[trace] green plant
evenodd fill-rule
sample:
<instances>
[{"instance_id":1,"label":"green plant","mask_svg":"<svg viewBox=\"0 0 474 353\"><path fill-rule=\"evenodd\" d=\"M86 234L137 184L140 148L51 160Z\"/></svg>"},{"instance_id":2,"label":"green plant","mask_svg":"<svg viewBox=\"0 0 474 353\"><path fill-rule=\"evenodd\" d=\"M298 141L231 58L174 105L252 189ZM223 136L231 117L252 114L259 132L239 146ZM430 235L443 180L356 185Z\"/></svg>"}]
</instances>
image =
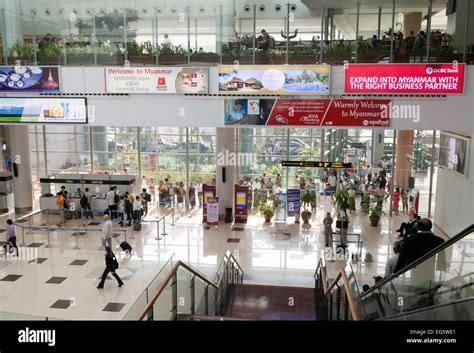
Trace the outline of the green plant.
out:
<instances>
[{"instance_id":1,"label":"green plant","mask_svg":"<svg viewBox=\"0 0 474 353\"><path fill-rule=\"evenodd\" d=\"M301 200L304 210L307 211L309 206L313 203L315 199L315 195L314 195L308 190L302 195Z\"/></svg>"},{"instance_id":2,"label":"green plant","mask_svg":"<svg viewBox=\"0 0 474 353\"><path fill-rule=\"evenodd\" d=\"M61 49L57 47L57 46L51 43L44 45L42 49L41 50L42 55L45 57L56 57L61 55Z\"/></svg>"},{"instance_id":3,"label":"green plant","mask_svg":"<svg viewBox=\"0 0 474 353\"><path fill-rule=\"evenodd\" d=\"M364 195L362 196L361 205L361 209L363 213L369 213L371 207L370 206L370 195Z\"/></svg>"},{"instance_id":4,"label":"green plant","mask_svg":"<svg viewBox=\"0 0 474 353\"><path fill-rule=\"evenodd\" d=\"M379 217L384 214L384 213L381 208L382 207L376 206L374 206L370 208L370 216L377 217Z\"/></svg>"},{"instance_id":5,"label":"green plant","mask_svg":"<svg viewBox=\"0 0 474 353\"><path fill-rule=\"evenodd\" d=\"M337 193L334 193L334 199L338 209L345 212L349 207L349 197L348 192L345 188L340 188L340 189L335 192Z\"/></svg>"},{"instance_id":6,"label":"green plant","mask_svg":"<svg viewBox=\"0 0 474 353\"><path fill-rule=\"evenodd\" d=\"M271 203L268 202L260 206L259 210L261 214L262 214L266 217L264 218L270 219L274 216L275 212L274 207Z\"/></svg>"},{"instance_id":7,"label":"green plant","mask_svg":"<svg viewBox=\"0 0 474 353\"><path fill-rule=\"evenodd\" d=\"M17 40L12 47L9 48L9 56L16 57L28 57L32 55L33 53L33 49L32 45L23 43L19 40Z\"/></svg>"}]
</instances>

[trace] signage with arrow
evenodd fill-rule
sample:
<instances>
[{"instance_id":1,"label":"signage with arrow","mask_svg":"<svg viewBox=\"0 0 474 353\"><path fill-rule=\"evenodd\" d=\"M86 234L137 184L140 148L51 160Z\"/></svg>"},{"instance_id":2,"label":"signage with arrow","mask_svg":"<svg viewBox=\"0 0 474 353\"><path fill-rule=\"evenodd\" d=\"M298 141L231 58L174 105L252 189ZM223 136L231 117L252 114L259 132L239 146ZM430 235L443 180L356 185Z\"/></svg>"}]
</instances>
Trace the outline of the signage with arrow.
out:
<instances>
[{"instance_id":1,"label":"signage with arrow","mask_svg":"<svg viewBox=\"0 0 474 353\"><path fill-rule=\"evenodd\" d=\"M283 167L289 167L312 168L320 168L343 169L348 169L353 168L351 163L346 163L335 161L335 162L313 161L281 161Z\"/></svg>"}]
</instances>

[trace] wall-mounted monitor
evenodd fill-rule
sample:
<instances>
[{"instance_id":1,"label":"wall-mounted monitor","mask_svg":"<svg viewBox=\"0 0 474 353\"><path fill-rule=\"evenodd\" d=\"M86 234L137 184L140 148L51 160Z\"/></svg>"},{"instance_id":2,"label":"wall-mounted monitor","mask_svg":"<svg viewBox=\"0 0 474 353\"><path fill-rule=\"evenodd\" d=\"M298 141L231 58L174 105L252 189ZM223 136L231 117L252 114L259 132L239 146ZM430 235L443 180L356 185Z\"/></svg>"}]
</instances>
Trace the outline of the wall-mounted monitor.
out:
<instances>
[{"instance_id":1,"label":"wall-mounted monitor","mask_svg":"<svg viewBox=\"0 0 474 353\"><path fill-rule=\"evenodd\" d=\"M469 168L469 156L471 140L470 138L459 135L443 132L442 132L440 136L439 166L459 173L467 176Z\"/></svg>"},{"instance_id":2,"label":"wall-mounted monitor","mask_svg":"<svg viewBox=\"0 0 474 353\"><path fill-rule=\"evenodd\" d=\"M448 0L446 4L446 15L449 15L455 12L456 10L456 0Z\"/></svg>"}]
</instances>

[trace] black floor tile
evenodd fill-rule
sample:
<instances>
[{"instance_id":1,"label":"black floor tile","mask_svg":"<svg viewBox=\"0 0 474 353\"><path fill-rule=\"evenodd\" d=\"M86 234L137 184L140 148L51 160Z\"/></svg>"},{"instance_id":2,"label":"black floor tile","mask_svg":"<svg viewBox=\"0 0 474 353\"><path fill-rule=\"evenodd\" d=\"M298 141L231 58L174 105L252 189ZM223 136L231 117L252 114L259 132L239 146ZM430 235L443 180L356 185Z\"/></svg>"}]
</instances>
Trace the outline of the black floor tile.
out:
<instances>
[{"instance_id":1,"label":"black floor tile","mask_svg":"<svg viewBox=\"0 0 474 353\"><path fill-rule=\"evenodd\" d=\"M26 247L34 248L38 248L45 244L46 243L32 243L30 244Z\"/></svg>"},{"instance_id":2,"label":"black floor tile","mask_svg":"<svg viewBox=\"0 0 474 353\"><path fill-rule=\"evenodd\" d=\"M74 260L74 261L70 263L70 265L81 266L88 262L88 260Z\"/></svg>"},{"instance_id":3,"label":"black floor tile","mask_svg":"<svg viewBox=\"0 0 474 353\"><path fill-rule=\"evenodd\" d=\"M29 263L40 264L41 264L49 259L47 258L36 258L36 259L29 261Z\"/></svg>"},{"instance_id":4,"label":"black floor tile","mask_svg":"<svg viewBox=\"0 0 474 353\"><path fill-rule=\"evenodd\" d=\"M87 225L96 226L101 224L101 222L91 222Z\"/></svg>"},{"instance_id":5,"label":"black floor tile","mask_svg":"<svg viewBox=\"0 0 474 353\"><path fill-rule=\"evenodd\" d=\"M71 300L57 300L54 304L50 306L50 308L63 309L67 309L71 304Z\"/></svg>"},{"instance_id":6,"label":"black floor tile","mask_svg":"<svg viewBox=\"0 0 474 353\"><path fill-rule=\"evenodd\" d=\"M21 275L10 274L1 279L0 280L1 281L15 282L17 280L23 276Z\"/></svg>"},{"instance_id":7,"label":"black floor tile","mask_svg":"<svg viewBox=\"0 0 474 353\"><path fill-rule=\"evenodd\" d=\"M66 277L52 277L47 281L44 283L53 284L60 284L68 278Z\"/></svg>"},{"instance_id":8,"label":"black floor tile","mask_svg":"<svg viewBox=\"0 0 474 353\"><path fill-rule=\"evenodd\" d=\"M102 311L115 312L120 312L122 309L126 304L124 303L115 303L111 302L106 305Z\"/></svg>"},{"instance_id":9,"label":"black floor tile","mask_svg":"<svg viewBox=\"0 0 474 353\"><path fill-rule=\"evenodd\" d=\"M239 243L240 241L240 239L236 238L228 238L227 242L232 243Z\"/></svg>"},{"instance_id":10,"label":"black floor tile","mask_svg":"<svg viewBox=\"0 0 474 353\"><path fill-rule=\"evenodd\" d=\"M244 228L233 227L232 230L233 231L243 231L246 229Z\"/></svg>"}]
</instances>

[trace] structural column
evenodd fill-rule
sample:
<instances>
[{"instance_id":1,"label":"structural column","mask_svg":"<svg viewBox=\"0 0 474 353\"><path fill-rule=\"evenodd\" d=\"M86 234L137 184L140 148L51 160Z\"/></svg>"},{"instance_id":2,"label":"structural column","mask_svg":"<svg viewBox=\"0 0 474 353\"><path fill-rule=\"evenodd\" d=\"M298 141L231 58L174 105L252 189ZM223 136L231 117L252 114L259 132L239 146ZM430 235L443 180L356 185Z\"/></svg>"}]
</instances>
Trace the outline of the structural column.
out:
<instances>
[{"instance_id":1,"label":"structural column","mask_svg":"<svg viewBox=\"0 0 474 353\"><path fill-rule=\"evenodd\" d=\"M373 130L372 146L371 161L370 165L376 165L385 154L384 149L384 139L385 131L382 129Z\"/></svg>"},{"instance_id":2,"label":"structural column","mask_svg":"<svg viewBox=\"0 0 474 353\"><path fill-rule=\"evenodd\" d=\"M15 207L15 212L21 214L31 212L33 208L32 189L32 170L30 156L29 135L28 126L8 126L8 140L9 150L13 163L16 163L17 168L17 172L13 179L13 187Z\"/></svg>"},{"instance_id":3,"label":"structural column","mask_svg":"<svg viewBox=\"0 0 474 353\"><path fill-rule=\"evenodd\" d=\"M233 200L235 180L235 165L238 161L235 144L236 138L235 136L236 132L234 128L216 128L216 141L217 163L216 167L217 171L216 176L217 196L219 197L219 216L225 216L225 206L233 206ZM225 182L224 179L224 173L225 175Z\"/></svg>"},{"instance_id":4,"label":"structural column","mask_svg":"<svg viewBox=\"0 0 474 353\"><path fill-rule=\"evenodd\" d=\"M408 180L411 175L412 171L412 165L407 157L413 155L414 147L414 130L402 130L397 132L396 154L395 175L395 183L399 184L403 188L408 188Z\"/></svg>"}]
</instances>

